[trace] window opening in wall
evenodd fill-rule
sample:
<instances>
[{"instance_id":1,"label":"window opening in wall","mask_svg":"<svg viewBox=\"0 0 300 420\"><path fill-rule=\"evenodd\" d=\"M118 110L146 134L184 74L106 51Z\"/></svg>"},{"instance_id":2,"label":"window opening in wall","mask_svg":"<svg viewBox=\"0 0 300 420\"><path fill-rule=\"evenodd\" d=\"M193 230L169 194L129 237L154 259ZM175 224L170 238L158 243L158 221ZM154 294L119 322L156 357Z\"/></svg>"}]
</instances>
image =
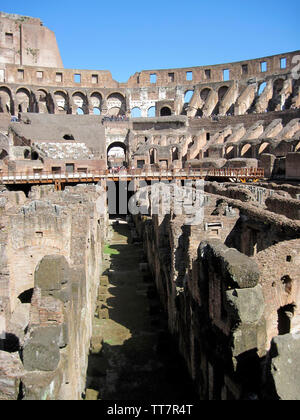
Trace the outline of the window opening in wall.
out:
<instances>
[{"instance_id":1,"label":"window opening in wall","mask_svg":"<svg viewBox=\"0 0 300 420\"><path fill-rule=\"evenodd\" d=\"M280 68L282 69L286 69L287 65L287 59L285 58L281 58L280 61Z\"/></svg>"},{"instance_id":2,"label":"window opening in wall","mask_svg":"<svg viewBox=\"0 0 300 420\"><path fill-rule=\"evenodd\" d=\"M74 136L71 134L67 134L62 137L66 140L74 140Z\"/></svg>"},{"instance_id":3,"label":"window opening in wall","mask_svg":"<svg viewBox=\"0 0 300 420\"><path fill-rule=\"evenodd\" d=\"M294 315L295 310L296 306L294 304L290 304L280 308L278 311L278 334L281 335L289 334L291 330L291 322Z\"/></svg>"},{"instance_id":4,"label":"window opening in wall","mask_svg":"<svg viewBox=\"0 0 300 420\"><path fill-rule=\"evenodd\" d=\"M18 298L22 304L30 304L31 302L34 290L33 288L26 290L18 296Z\"/></svg>"},{"instance_id":5,"label":"window opening in wall","mask_svg":"<svg viewBox=\"0 0 300 420\"><path fill-rule=\"evenodd\" d=\"M191 71L187 71L186 74L186 80L188 81L192 81L193 79L193 72Z\"/></svg>"},{"instance_id":6,"label":"window opening in wall","mask_svg":"<svg viewBox=\"0 0 300 420\"><path fill-rule=\"evenodd\" d=\"M194 92L195 91L188 91L185 93L184 102L185 103L190 103L191 99L192 99Z\"/></svg>"},{"instance_id":7,"label":"window opening in wall","mask_svg":"<svg viewBox=\"0 0 300 420\"><path fill-rule=\"evenodd\" d=\"M173 73L168 73L168 81L172 83L175 81L175 74Z\"/></svg>"},{"instance_id":8,"label":"window opening in wall","mask_svg":"<svg viewBox=\"0 0 300 420\"><path fill-rule=\"evenodd\" d=\"M244 65L242 65L242 73L243 75L247 75L248 73L248 65L246 64Z\"/></svg>"},{"instance_id":9,"label":"window opening in wall","mask_svg":"<svg viewBox=\"0 0 300 420\"><path fill-rule=\"evenodd\" d=\"M206 140L209 141L210 139L210 133L206 133Z\"/></svg>"},{"instance_id":10,"label":"window opening in wall","mask_svg":"<svg viewBox=\"0 0 300 420\"><path fill-rule=\"evenodd\" d=\"M77 115L84 115L84 113L83 109L79 107L78 109L77 107L77 112L76 110Z\"/></svg>"},{"instance_id":11,"label":"window opening in wall","mask_svg":"<svg viewBox=\"0 0 300 420\"><path fill-rule=\"evenodd\" d=\"M98 107L94 107L93 110L93 114L96 115L101 115L101 112L99 108Z\"/></svg>"},{"instance_id":12,"label":"window opening in wall","mask_svg":"<svg viewBox=\"0 0 300 420\"><path fill-rule=\"evenodd\" d=\"M58 83L62 82L63 78L63 74L61 73L56 73L56 82L60 82Z\"/></svg>"},{"instance_id":13,"label":"window opening in wall","mask_svg":"<svg viewBox=\"0 0 300 420\"><path fill-rule=\"evenodd\" d=\"M92 75L92 84L98 84L98 75Z\"/></svg>"},{"instance_id":14,"label":"window opening in wall","mask_svg":"<svg viewBox=\"0 0 300 420\"><path fill-rule=\"evenodd\" d=\"M61 167L52 167L51 170L53 174L61 174Z\"/></svg>"},{"instance_id":15,"label":"window opening in wall","mask_svg":"<svg viewBox=\"0 0 300 420\"><path fill-rule=\"evenodd\" d=\"M143 169L143 168L145 164L145 160L137 160L137 168L142 169Z\"/></svg>"},{"instance_id":16,"label":"window opening in wall","mask_svg":"<svg viewBox=\"0 0 300 420\"><path fill-rule=\"evenodd\" d=\"M74 74L74 82L77 83L81 83L81 74Z\"/></svg>"},{"instance_id":17,"label":"window opening in wall","mask_svg":"<svg viewBox=\"0 0 300 420\"><path fill-rule=\"evenodd\" d=\"M259 97L264 91L267 85L266 82L263 82L260 86L258 92Z\"/></svg>"},{"instance_id":18,"label":"window opening in wall","mask_svg":"<svg viewBox=\"0 0 300 420\"><path fill-rule=\"evenodd\" d=\"M24 80L24 70L20 69L18 71L18 80Z\"/></svg>"},{"instance_id":19,"label":"window opening in wall","mask_svg":"<svg viewBox=\"0 0 300 420\"><path fill-rule=\"evenodd\" d=\"M5 33L5 41L6 45L12 45L13 43L13 34L11 33Z\"/></svg>"},{"instance_id":20,"label":"window opening in wall","mask_svg":"<svg viewBox=\"0 0 300 420\"><path fill-rule=\"evenodd\" d=\"M156 108L154 107L150 107L148 110L147 115L150 119L151 118L155 117L156 113Z\"/></svg>"},{"instance_id":21,"label":"window opening in wall","mask_svg":"<svg viewBox=\"0 0 300 420\"><path fill-rule=\"evenodd\" d=\"M68 163L67 165L66 163L66 172L69 173L74 173L75 167L76 166L72 163Z\"/></svg>"},{"instance_id":22,"label":"window opening in wall","mask_svg":"<svg viewBox=\"0 0 300 420\"><path fill-rule=\"evenodd\" d=\"M223 72L223 81L229 81L230 79L230 70L228 69L224 69Z\"/></svg>"},{"instance_id":23,"label":"window opening in wall","mask_svg":"<svg viewBox=\"0 0 300 420\"><path fill-rule=\"evenodd\" d=\"M205 72L205 76L206 80L210 80L211 78L211 70L210 69L206 69Z\"/></svg>"},{"instance_id":24,"label":"window opening in wall","mask_svg":"<svg viewBox=\"0 0 300 420\"><path fill-rule=\"evenodd\" d=\"M43 79L43 71L37 71L36 73L36 77L39 79Z\"/></svg>"},{"instance_id":25,"label":"window opening in wall","mask_svg":"<svg viewBox=\"0 0 300 420\"><path fill-rule=\"evenodd\" d=\"M267 72L267 62L261 62L260 64L261 68L261 72Z\"/></svg>"},{"instance_id":26,"label":"window opening in wall","mask_svg":"<svg viewBox=\"0 0 300 420\"><path fill-rule=\"evenodd\" d=\"M140 118L141 116L141 109L137 107L136 107L132 109L131 112L131 118Z\"/></svg>"},{"instance_id":27,"label":"window opening in wall","mask_svg":"<svg viewBox=\"0 0 300 420\"><path fill-rule=\"evenodd\" d=\"M291 294L293 286L293 282L289 275L286 275L281 278L282 285L283 284L285 287L285 291L287 294Z\"/></svg>"},{"instance_id":28,"label":"window opening in wall","mask_svg":"<svg viewBox=\"0 0 300 420\"><path fill-rule=\"evenodd\" d=\"M151 84L155 84L157 81L157 75L155 74L150 74L150 82Z\"/></svg>"}]
</instances>

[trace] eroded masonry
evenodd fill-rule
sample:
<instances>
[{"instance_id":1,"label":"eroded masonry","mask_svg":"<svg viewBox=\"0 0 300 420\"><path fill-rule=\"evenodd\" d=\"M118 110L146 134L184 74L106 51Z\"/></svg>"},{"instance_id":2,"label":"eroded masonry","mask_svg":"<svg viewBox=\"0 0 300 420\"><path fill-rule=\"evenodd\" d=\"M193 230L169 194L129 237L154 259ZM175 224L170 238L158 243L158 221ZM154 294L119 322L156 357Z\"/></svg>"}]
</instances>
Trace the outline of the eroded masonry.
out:
<instances>
[{"instance_id":1,"label":"eroded masonry","mask_svg":"<svg viewBox=\"0 0 300 420\"><path fill-rule=\"evenodd\" d=\"M160 385L168 397L187 399L187 391L194 400L287 400L300 398L300 101L300 51L235 63L192 68L142 71L135 74L125 84L113 80L109 71L64 69L54 34L39 19L0 12L0 262L0 400L85 399L150 399L161 395L156 391ZM187 180L192 201L180 214L171 201L168 212L154 211L152 183L185 190ZM130 213L126 204L133 196L144 211ZM204 181L200 204L193 199L199 181ZM183 368L179 393L174 374L179 365ZM165 208L165 193L158 195L155 208ZM194 209L202 214L202 218L190 218ZM111 190L117 195L113 206L110 195Z\"/></svg>"}]
</instances>

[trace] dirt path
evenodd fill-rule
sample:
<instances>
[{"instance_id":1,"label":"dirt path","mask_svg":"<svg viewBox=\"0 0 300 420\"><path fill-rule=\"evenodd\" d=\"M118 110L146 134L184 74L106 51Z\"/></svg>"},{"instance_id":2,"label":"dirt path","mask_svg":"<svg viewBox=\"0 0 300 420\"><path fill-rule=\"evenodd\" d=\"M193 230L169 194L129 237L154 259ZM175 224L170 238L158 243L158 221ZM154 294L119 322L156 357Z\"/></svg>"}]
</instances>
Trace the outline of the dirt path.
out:
<instances>
[{"instance_id":1,"label":"dirt path","mask_svg":"<svg viewBox=\"0 0 300 420\"><path fill-rule=\"evenodd\" d=\"M139 265L143 257L143 251L141 245L129 244L129 229L126 223L112 225L112 237L109 245L105 248L106 266L100 283L99 298L99 318L95 316L92 341L93 345L92 353L89 358L86 399L159 401L166 400L192 400L192 390L181 360L174 350L174 345L166 329L166 322L160 310L160 306L152 282L145 281L145 277L139 269Z\"/></svg>"}]
</instances>

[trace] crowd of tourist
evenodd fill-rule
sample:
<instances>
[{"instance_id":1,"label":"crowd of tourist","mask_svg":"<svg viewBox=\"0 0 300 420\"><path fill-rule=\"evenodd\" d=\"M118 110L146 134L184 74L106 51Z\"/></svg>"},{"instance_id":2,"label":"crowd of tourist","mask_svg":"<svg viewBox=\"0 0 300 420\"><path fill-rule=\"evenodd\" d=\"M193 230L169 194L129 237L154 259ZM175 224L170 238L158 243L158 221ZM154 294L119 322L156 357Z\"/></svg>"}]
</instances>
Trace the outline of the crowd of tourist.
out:
<instances>
[{"instance_id":1,"label":"crowd of tourist","mask_svg":"<svg viewBox=\"0 0 300 420\"><path fill-rule=\"evenodd\" d=\"M102 118L102 124L104 124L104 122L116 122L125 121L129 121L129 119L128 117L124 115L119 115L121 116L106 116Z\"/></svg>"}]
</instances>

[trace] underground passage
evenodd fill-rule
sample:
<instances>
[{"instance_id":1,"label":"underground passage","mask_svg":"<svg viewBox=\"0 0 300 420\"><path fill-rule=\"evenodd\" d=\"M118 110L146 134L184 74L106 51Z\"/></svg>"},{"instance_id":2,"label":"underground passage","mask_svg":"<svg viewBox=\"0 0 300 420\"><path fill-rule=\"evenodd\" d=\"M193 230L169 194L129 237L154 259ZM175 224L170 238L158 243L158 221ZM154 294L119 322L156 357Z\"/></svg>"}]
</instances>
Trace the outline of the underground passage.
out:
<instances>
[{"instance_id":1,"label":"underground passage","mask_svg":"<svg viewBox=\"0 0 300 420\"><path fill-rule=\"evenodd\" d=\"M102 273L97 301L97 309L93 324L93 329L87 374L87 388L85 394L85 399L126 400L139 400L150 401L167 400L185 401L196 396L190 379L182 358L176 350L176 345L168 331L166 315L162 309L153 279L140 243L130 235L130 228L125 219L111 219L109 238L109 243L105 247L104 255L105 269Z\"/></svg>"}]
</instances>

